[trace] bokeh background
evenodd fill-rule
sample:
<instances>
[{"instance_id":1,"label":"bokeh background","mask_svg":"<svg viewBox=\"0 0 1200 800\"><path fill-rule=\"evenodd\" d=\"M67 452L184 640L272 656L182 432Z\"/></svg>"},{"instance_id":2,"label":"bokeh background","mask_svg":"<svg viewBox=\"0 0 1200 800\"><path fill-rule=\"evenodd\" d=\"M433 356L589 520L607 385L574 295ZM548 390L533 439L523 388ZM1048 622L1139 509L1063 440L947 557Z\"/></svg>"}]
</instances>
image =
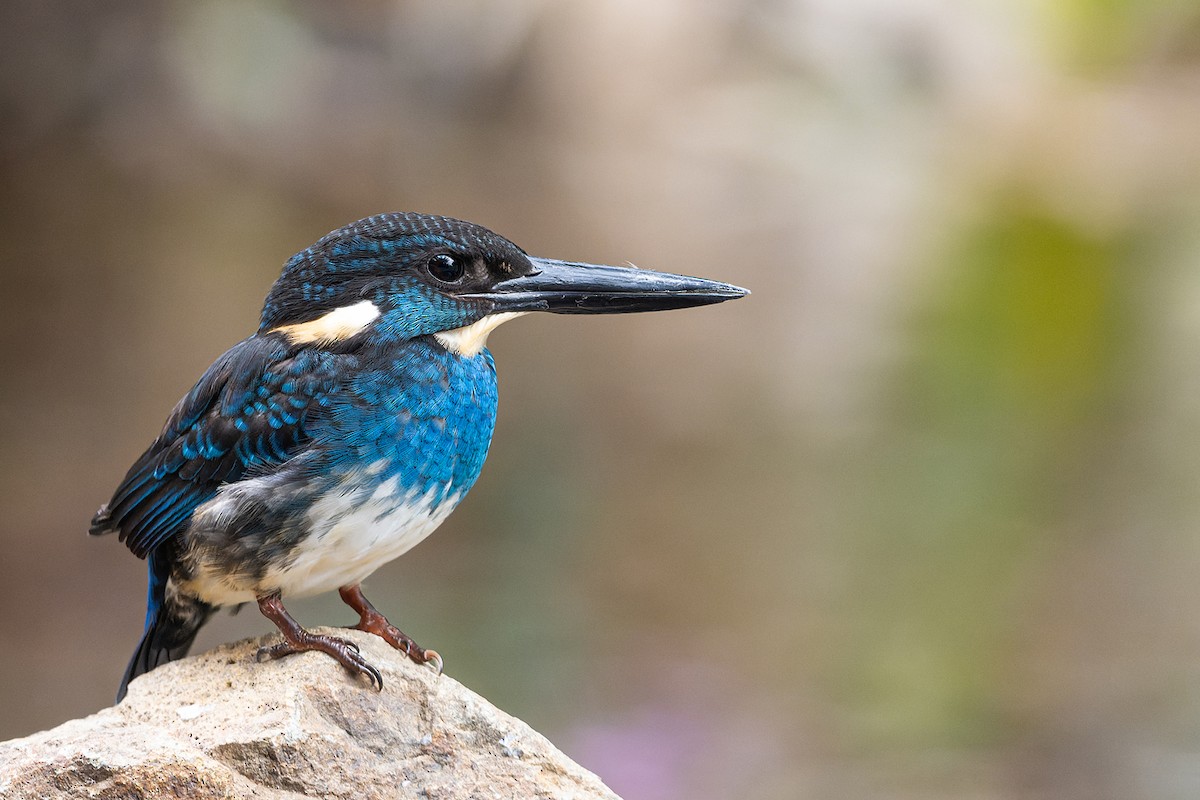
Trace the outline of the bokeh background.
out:
<instances>
[{"instance_id":1,"label":"bokeh background","mask_svg":"<svg viewBox=\"0 0 1200 800\"><path fill-rule=\"evenodd\" d=\"M642 266L721 278L753 289L746 301L660 316L524 319L492 335L503 397L492 455L473 494L436 535L369 581L369 596L408 632L445 655L449 673L531 724L631 798L1195 798L1200 790L1200 6L1186 0L669 0L322 2L9 2L0 16L0 739L22 735L107 706L141 628L144 567L113 539L88 539L86 522L212 358L253 330L262 298L287 256L344 222L384 210L423 210L480 221L539 255ZM212 622L199 647L271 630L250 611ZM349 611L329 596L291 606L306 624L349 622Z\"/></svg>"}]
</instances>

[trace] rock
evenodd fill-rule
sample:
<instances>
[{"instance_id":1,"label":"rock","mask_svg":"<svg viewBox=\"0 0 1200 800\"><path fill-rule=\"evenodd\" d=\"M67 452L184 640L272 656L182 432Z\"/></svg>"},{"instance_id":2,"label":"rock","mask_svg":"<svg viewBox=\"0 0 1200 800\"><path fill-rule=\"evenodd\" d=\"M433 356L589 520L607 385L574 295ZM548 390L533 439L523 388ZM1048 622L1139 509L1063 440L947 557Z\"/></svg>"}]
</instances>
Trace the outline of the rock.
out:
<instances>
[{"instance_id":1,"label":"rock","mask_svg":"<svg viewBox=\"0 0 1200 800\"><path fill-rule=\"evenodd\" d=\"M94 798L101 800L148 798L431 798L607 798L617 798L596 776L575 764L539 734L447 676L415 664L373 635L339 629L333 633L354 640L384 676L384 691L376 692L364 678L353 678L328 656L309 652L261 664L253 658L259 646L278 637L243 641L161 667L135 681L121 705L32 736L0 743L0 798Z\"/></svg>"}]
</instances>

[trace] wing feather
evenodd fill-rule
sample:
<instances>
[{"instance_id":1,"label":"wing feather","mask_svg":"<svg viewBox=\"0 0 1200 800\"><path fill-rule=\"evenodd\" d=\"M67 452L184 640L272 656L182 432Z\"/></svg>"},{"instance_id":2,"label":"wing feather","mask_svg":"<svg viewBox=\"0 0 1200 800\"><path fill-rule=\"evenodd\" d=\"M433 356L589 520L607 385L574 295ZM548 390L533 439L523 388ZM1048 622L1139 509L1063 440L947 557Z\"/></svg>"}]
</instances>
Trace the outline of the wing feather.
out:
<instances>
[{"instance_id":1,"label":"wing feather","mask_svg":"<svg viewBox=\"0 0 1200 800\"><path fill-rule=\"evenodd\" d=\"M324 406L336 380L336 359L349 357L315 349L298 349L279 336L253 336L243 341L221 356L174 409L159 436L133 465L111 499L93 518L91 531L94 535L118 530L121 539L138 557L144 557L185 528L195 508L213 497L221 485L239 480L248 470L259 470L285 461L301 451L310 439L309 428L314 412Z\"/></svg>"}]
</instances>

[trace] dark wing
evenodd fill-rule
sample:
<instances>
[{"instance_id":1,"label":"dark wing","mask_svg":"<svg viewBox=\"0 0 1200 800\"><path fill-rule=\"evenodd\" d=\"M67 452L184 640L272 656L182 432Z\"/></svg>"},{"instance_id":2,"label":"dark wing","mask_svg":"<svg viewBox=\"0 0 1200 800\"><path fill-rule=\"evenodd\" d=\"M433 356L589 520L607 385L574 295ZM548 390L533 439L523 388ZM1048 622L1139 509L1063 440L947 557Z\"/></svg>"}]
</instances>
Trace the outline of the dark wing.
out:
<instances>
[{"instance_id":1,"label":"dark wing","mask_svg":"<svg viewBox=\"0 0 1200 800\"><path fill-rule=\"evenodd\" d=\"M131 468L111 499L92 519L91 534L120 531L120 538L141 559L184 528L196 507L213 497L221 485L237 480L250 470L260 470L283 462L301 450L309 440L307 425L318 410L328 403L328 394L334 383L336 354L290 346L282 336L250 336L221 356L175 408L160 435Z\"/></svg>"}]
</instances>

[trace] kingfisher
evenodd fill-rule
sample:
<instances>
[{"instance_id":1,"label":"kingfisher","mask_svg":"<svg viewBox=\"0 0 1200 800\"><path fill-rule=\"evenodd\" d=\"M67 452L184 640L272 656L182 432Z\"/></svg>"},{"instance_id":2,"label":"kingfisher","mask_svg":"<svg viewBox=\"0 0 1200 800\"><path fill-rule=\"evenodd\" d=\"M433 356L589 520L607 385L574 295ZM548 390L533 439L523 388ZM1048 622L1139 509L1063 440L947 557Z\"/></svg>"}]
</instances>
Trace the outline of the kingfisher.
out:
<instances>
[{"instance_id":1,"label":"kingfisher","mask_svg":"<svg viewBox=\"0 0 1200 800\"><path fill-rule=\"evenodd\" d=\"M384 213L339 228L290 258L267 295L257 331L222 354L175 407L157 436L92 520L90 534L115 533L149 568L144 632L121 680L116 702L124 697L131 679L185 655L200 629L218 609L255 602L283 638L257 652L259 662L305 651L321 651L381 690L383 677L349 639L306 631L287 611L282 600L334 591L360 616L354 628L377 635L418 663L442 670L440 654L419 646L366 600L362 580L427 537L461 501L481 473L497 414L496 371L486 338L498 325L529 312L606 313L657 311L716 303L744 296L748 291L726 283L667 273L537 258L484 227L457 219L414 213Z\"/></svg>"}]
</instances>

